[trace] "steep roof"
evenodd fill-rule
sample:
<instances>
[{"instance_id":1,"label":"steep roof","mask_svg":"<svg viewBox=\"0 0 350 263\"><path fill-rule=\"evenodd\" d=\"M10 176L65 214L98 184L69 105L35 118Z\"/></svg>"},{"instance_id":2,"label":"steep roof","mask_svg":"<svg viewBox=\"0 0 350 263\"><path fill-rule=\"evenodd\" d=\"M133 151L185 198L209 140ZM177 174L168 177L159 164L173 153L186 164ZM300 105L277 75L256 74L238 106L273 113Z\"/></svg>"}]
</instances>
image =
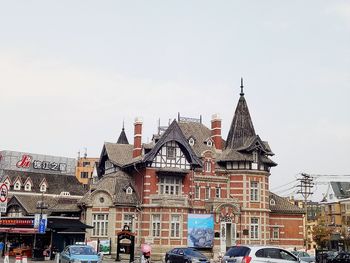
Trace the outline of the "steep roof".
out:
<instances>
[{"instance_id":1,"label":"steep roof","mask_svg":"<svg viewBox=\"0 0 350 263\"><path fill-rule=\"evenodd\" d=\"M188 160L193 166L201 166L201 162L197 156L192 149L183 133L178 124L175 119L163 134L150 152L145 155L143 160L146 162L148 161L152 161L153 160L160 149L165 143L172 141L176 141L182 149Z\"/></svg>"},{"instance_id":2,"label":"steep roof","mask_svg":"<svg viewBox=\"0 0 350 263\"><path fill-rule=\"evenodd\" d=\"M133 145L129 144L120 144L105 142L104 145L106 151L110 161L116 165L121 167L126 164L131 162L132 160Z\"/></svg>"},{"instance_id":3,"label":"steep roof","mask_svg":"<svg viewBox=\"0 0 350 263\"><path fill-rule=\"evenodd\" d=\"M244 146L247 140L250 140L256 136L254 128L249 111L243 92L241 92L240 96L235 112L230 128L226 142L225 146L226 150L227 148L233 149Z\"/></svg>"},{"instance_id":4,"label":"steep roof","mask_svg":"<svg viewBox=\"0 0 350 263\"><path fill-rule=\"evenodd\" d=\"M195 122L186 122L180 121L178 124L184 135L187 140L188 141L191 137L193 138L195 142L193 146L191 146L194 151L198 157L202 157L201 156L204 151L210 150L215 151L214 144L211 146L209 146L205 143L208 138L211 138L211 130L207 127L201 123Z\"/></svg>"},{"instance_id":5,"label":"steep roof","mask_svg":"<svg viewBox=\"0 0 350 263\"><path fill-rule=\"evenodd\" d=\"M342 199L350 197L350 182L331 182L331 186L333 190L334 194L338 199Z\"/></svg>"},{"instance_id":6,"label":"steep roof","mask_svg":"<svg viewBox=\"0 0 350 263\"><path fill-rule=\"evenodd\" d=\"M19 205L26 211L27 215L32 215L36 213L40 213L40 209L36 208L38 202L43 201L47 206L48 204L48 209L45 209L45 213L50 215L51 213L58 212L79 212L80 208L77 206L78 198L72 198L64 196L31 195L15 194L10 197L8 204L8 207L15 204Z\"/></svg>"},{"instance_id":7,"label":"steep roof","mask_svg":"<svg viewBox=\"0 0 350 263\"><path fill-rule=\"evenodd\" d=\"M111 196L112 200L115 205L120 205L135 206L139 203L139 199L138 195L135 190L135 185L134 180L132 176L122 171L117 171L117 172L103 176L96 184L93 191L86 193L84 197L79 201L79 204L84 205L91 205L93 201L93 196L97 193L101 191L106 192ZM134 190L132 194L126 194L126 187L131 186Z\"/></svg>"},{"instance_id":8,"label":"steep roof","mask_svg":"<svg viewBox=\"0 0 350 263\"><path fill-rule=\"evenodd\" d=\"M83 196L86 191L81 183L76 179L75 175L59 174L52 174L36 173L19 171L9 170L5 170L4 175L2 179L2 183L8 176L13 183L18 176L21 180L23 184L29 176L33 184L31 190L31 192L41 193L40 189L40 185L43 180L46 180L47 184L47 188L46 193L49 194L58 194L58 195L62 192L68 192L73 195ZM16 190L12 190L10 191L16 192Z\"/></svg>"},{"instance_id":9,"label":"steep roof","mask_svg":"<svg viewBox=\"0 0 350 263\"><path fill-rule=\"evenodd\" d=\"M270 191L269 197L270 203L269 207L271 211L271 213L275 213L292 214L304 214L305 212L305 210L289 202L288 199L277 195L271 192ZM274 200L275 204L273 205L271 205L271 200Z\"/></svg>"},{"instance_id":10,"label":"steep roof","mask_svg":"<svg viewBox=\"0 0 350 263\"><path fill-rule=\"evenodd\" d=\"M117 144L129 144L124 128L125 127L123 127L118 139Z\"/></svg>"}]
</instances>

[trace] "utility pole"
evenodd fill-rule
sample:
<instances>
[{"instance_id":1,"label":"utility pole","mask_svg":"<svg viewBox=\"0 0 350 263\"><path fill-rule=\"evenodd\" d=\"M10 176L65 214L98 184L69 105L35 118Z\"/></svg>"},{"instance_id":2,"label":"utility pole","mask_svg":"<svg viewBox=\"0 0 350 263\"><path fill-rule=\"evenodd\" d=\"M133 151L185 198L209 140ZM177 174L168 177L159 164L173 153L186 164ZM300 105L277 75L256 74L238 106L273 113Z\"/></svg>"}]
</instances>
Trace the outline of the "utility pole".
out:
<instances>
[{"instance_id":1,"label":"utility pole","mask_svg":"<svg viewBox=\"0 0 350 263\"><path fill-rule=\"evenodd\" d=\"M300 189L297 193L300 193L304 198L305 219L305 232L304 236L305 240L305 251L309 250L308 249L308 224L307 207L307 203L308 197L312 195L314 193L311 191L314 185L313 180L313 178L309 175L305 173L302 173L301 175L302 177L298 179L297 179L300 183L301 184L297 186L301 188Z\"/></svg>"}]
</instances>

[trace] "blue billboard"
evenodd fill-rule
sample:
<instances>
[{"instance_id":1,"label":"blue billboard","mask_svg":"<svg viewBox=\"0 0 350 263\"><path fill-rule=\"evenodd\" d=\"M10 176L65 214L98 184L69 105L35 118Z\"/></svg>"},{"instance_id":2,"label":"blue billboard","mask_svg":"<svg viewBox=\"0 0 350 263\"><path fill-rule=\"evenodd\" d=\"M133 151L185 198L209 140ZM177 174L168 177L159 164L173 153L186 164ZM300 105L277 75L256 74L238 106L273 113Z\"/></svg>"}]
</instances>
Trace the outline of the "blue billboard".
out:
<instances>
[{"instance_id":1,"label":"blue billboard","mask_svg":"<svg viewBox=\"0 0 350 263\"><path fill-rule=\"evenodd\" d=\"M214 216L211 214L188 214L188 246L190 247L205 248L209 248L213 247L214 243Z\"/></svg>"}]
</instances>

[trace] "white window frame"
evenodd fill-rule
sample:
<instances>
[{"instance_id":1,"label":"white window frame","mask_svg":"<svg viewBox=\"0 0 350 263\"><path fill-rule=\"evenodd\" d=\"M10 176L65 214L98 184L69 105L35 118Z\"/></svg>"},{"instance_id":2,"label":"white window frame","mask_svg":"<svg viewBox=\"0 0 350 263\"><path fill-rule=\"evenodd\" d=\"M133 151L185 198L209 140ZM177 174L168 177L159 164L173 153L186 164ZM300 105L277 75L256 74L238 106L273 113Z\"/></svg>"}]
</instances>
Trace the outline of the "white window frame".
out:
<instances>
[{"instance_id":1,"label":"white window frame","mask_svg":"<svg viewBox=\"0 0 350 263\"><path fill-rule=\"evenodd\" d=\"M217 186L215 189L215 197L217 198L221 198L221 188Z\"/></svg>"},{"instance_id":2,"label":"white window frame","mask_svg":"<svg viewBox=\"0 0 350 263\"><path fill-rule=\"evenodd\" d=\"M200 187L201 186L197 185L195 187L195 199L200 199Z\"/></svg>"},{"instance_id":3,"label":"white window frame","mask_svg":"<svg viewBox=\"0 0 350 263\"><path fill-rule=\"evenodd\" d=\"M254 239L255 240L259 239L259 218L254 218L256 217L252 218L251 217L250 232L250 239Z\"/></svg>"},{"instance_id":4,"label":"white window frame","mask_svg":"<svg viewBox=\"0 0 350 263\"><path fill-rule=\"evenodd\" d=\"M166 149L166 157L170 159L175 159L176 157L176 147L172 146L167 146Z\"/></svg>"},{"instance_id":5,"label":"white window frame","mask_svg":"<svg viewBox=\"0 0 350 263\"><path fill-rule=\"evenodd\" d=\"M277 227L273 227L272 232L272 239L275 240L279 239L279 228Z\"/></svg>"},{"instance_id":6,"label":"white window frame","mask_svg":"<svg viewBox=\"0 0 350 263\"><path fill-rule=\"evenodd\" d=\"M189 145L192 146L193 146L195 142L193 138L190 138L189 141Z\"/></svg>"},{"instance_id":7,"label":"white window frame","mask_svg":"<svg viewBox=\"0 0 350 263\"><path fill-rule=\"evenodd\" d=\"M210 198L210 194L211 190L210 186L207 186L205 189L205 200L209 200Z\"/></svg>"},{"instance_id":8,"label":"white window frame","mask_svg":"<svg viewBox=\"0 0 350 263\"><path fill-rule=\"evenodd\" d=\"M92 216L92 226L94 227L92 231L92 236L101 237L107 237L108 235L108 223L109 215L105 213L93 213Z\"/></svg>"},{"instance_id":9,"label":"white window frame","mask_svg":"<svg viewBox=\"0 0 350 263\"><path fill-rule=\"evenodd\" d=\"M129 186L126 190L126 194L130 194L129 195L133 193L133 191L132 187Z\"/></svg>"},{"instance_id":10,"label":"white window frame","mask_svg":"<svg viewBox=\"0 0 350 263\"><path fill-rule=\"evenodd\" d=\"M152 236L155 237L161 237L161 215L159 214L152 214Z\"/></svg>"},{"instance_id":11,"label":"white window frame","mask_svg":"<svg viewBox=\"0 0 350 263\"><path fill-rule=\"evenodd\" d=\"M250 181L250 201L255 202L259 202L260 198L259 193L259 181Z\"/></svg>"},{"instance_id":12,"label":"white window frame","mask_svg":"<svg viewBox=\"0 0 350 263\"><path fill-rule=\"evenodd\" d=\"M181 216L177 214L173 215L171 215L170 222L170 237L173 238L180 238L181 236L181 228L180 224L181 220Z\"/></svg>"},{"instance_id":13,"label":"white window frame","mask_svg":"<svg viewBox=\"0 0 350 263\"><path fill-rule=\"evenodd\" d=\"M45 183L44 183L42 184L41 184L40 188L40 192L46 192L47 187Z\"/></svg>"},{"instance_id":14,"label":"white window frame","mask_svg":"<svg viewBox=\"0 0 350 263\"><path fill-rule=\"evenodd\" d=\"M124 214L123 215L123 228L126 224L129 228L129 229L133 231L134 229L134 223L135 215L131 213L126 213Z\"/></svg>"},{"instance_id":15,"label":"white window frame","mask_svg":"<svg viewBox=\"0 0 350 263\"><path fill-rule=\"evenodd\" d=\"M160 195L173 195L178 196L182 195L182 179L179 177L178 177L163 176L159 177L159 186L158 190Z\"/></svg>"},{"instance_id":16,"label":"white window frame","mask_svg":"<svg viewBox=\"0 0 350 263\"><path fill-rule=\"evenodd\" d=\"M21 183L18 181L16 181L14 185L14 190L21 190Z\"/></svg>"},{"instance_id":17,"label":"white window frame","mask_svg":"<svg viewBox=\"0 0 350 263\"><path fill-rule=\"evenodd\" d=\"M212 170L212 165L210 160L206 160L205 163L205 172L211 172Z\"/></svg>"}]
</instances>

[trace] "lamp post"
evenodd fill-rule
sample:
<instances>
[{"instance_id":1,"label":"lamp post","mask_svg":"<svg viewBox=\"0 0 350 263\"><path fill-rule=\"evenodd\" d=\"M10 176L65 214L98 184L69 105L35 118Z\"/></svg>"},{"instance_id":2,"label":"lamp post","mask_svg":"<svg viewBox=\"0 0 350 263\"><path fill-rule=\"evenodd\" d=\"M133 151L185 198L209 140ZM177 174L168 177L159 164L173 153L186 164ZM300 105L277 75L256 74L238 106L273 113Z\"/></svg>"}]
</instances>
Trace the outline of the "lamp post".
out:
<instances>
[{"instance_id":1,"label":"lamp post","mask_svg":"<svg viewBox=\"0 0 350 263\"><path fill-rule=\"evenodd\" d=\"M44 203L43 197L44 197L42 193L41 200L37 201L36 208L39 209L40 209L39 219L36 228L37 226L39 231L40 231L43 226L41 225L45 222L41 222L43 221L43 211L44 209L48 209L48 205ZM34 239L33 250L33 255L34 259L37 255L35 255L36 253L34 251L38 251L36 250L37 242L37 234L35 234ZM41 233L43 233L42 232L38 232ZM45 229L45 226L44 227Z\"/></svg>"}]
</instances>

